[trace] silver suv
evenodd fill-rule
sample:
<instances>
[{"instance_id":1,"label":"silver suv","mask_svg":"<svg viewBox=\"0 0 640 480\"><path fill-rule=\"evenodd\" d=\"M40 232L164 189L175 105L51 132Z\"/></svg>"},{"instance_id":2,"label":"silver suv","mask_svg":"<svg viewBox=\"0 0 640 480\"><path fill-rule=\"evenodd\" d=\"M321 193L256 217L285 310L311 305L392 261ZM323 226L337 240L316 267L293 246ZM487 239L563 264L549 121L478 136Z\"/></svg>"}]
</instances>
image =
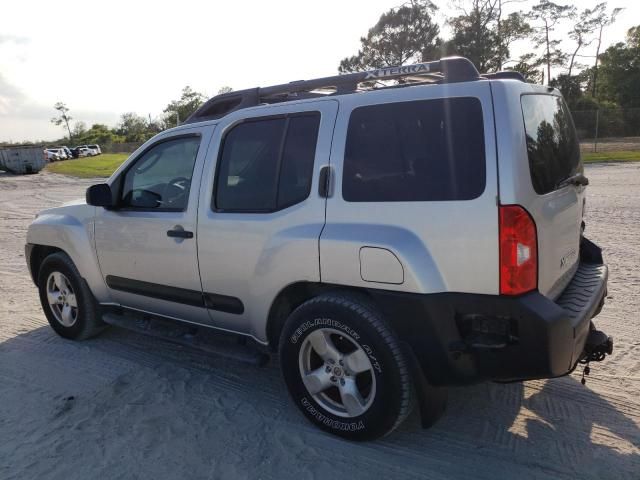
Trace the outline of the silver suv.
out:
<instances>
[{"instance_id":1,"label":"silver suv","mask_svg":"<svg viewBox=\"0 0 640 480\"><path fill-rule=\"evenodd\" d=\"M29 227L26 257L48 320L55 331L68 339L85 339L97 333L108 323L132 328L138 318L186 329L184 338L206 338L212 328L250 339L265 352L278 352L284 379L295 404L311 422L328 431L355 440L373 439L393 431L418 403L424 427L433 424L444 410L447 385L557 377L571 372L579 364L603 359L612 349L612 340L592 325L606 297L607 271L599 248L583 237L586 180L570 113L557 89L526 83L514 72L480 75L468 59L456 58L227 93L210 99L183 125L157 135L134 153L105 184L90 186L84 202L43 211Z\"/></svg>"}]
</instances>

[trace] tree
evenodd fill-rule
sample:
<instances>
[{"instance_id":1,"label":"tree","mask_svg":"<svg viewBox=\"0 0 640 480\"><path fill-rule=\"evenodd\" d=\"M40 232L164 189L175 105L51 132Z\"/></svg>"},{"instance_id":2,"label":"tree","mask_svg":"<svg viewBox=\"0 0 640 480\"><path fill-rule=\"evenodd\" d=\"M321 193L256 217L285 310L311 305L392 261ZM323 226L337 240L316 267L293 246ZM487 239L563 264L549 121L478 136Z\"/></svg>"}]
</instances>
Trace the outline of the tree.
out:
<instances>
[{"instance_id":1,"label":"tree","mask_svg":"<svg viewBox=\"0 0 640 480\"><path fill-rule=\"evenodd\" d=\"M510 70L516 71L522 74L526 81L530 83L542 83L543 76L539 68L539 63L534 59L535 55L531 52L520 57L517 63L508 68Z\"/></svg>"},{"instance_id":2,"label":"tree","mask_svg":"<svg viewBox=\"0 0 640 480\"><path fill-rule=\"evenodd\" d=\"M131 142L140 143L145 141L152 136L153 133L149 131L147 121L144 117L132 112L127 113L123 114L122 113L120 122L116 129L115 133L123 137L126 142Z\"/></svg>"},{"instance_id":3,"label":"tree","mask_svg":"<svg viewBox=\"0 0 640 480\"><path fill-rule=\"evenodd\" d=\"M51 122L57 126L65 125L68 132L70 143L72 140L72 134L71 129L69 123L73 118L68 114L69 110L67 106L62 102L58 102L54 105L54 109L58 112L58 116L51 119Z\"/></svg>"},{"instance_id":4,"label":"tree","mask_svg":"<svg viewBox=\"0 0 640 480\"><path fill-rule=\"evenodd\" d=\"M593 40L588 37L592 34L595 28L594 21L592 17L593 11L595 9L586 9L581 12L579 19L574 25L569 33L569 37L575 42L576 46L570 56L568 71L567 75L571 78L573 67L576 65L575 60L578 55L578 52L584 47L589 45Z\"/></svg>"},{"instance_id":5,"label":"tree","mask_svg":"<svg viewBox=\"0 0 640 480\"><path fill-rule=\"evenodd\" d=\"M562 93L570 108L572 108L583 95L582 86L582 78L578 75L561 74L549 82L550 86L558 88Z\"/></svg>"},{"instance_id":6,"label":"tree","mask_svg":"<svg viewBox=\"0 0 640 480\"><path fill-rule=\"evenodd\" d=\"M490 27L495 15L495 2L484 0L472 0L470 10L463 10L463 14L448 20L454 34L448 44L448 51L465 57L472 61L479 71L484 72L496 69L495 59L500 56L500 45L498 32Z\"/></svg>"},{"instance_id":7,"label":"tree","mask_svg":"<svg viewBox=\"0 0 640 480\"><path fill-rule=\"evenodd\" d=\"M521 12L513 12L504 19L503 10L508 3L519 3L520 0L466 0L457 4L459 15L449 20L453 33L451 40L447 44L447 51L467 57L483 72L487 71L502 70L504 63L508 59L512 43L531 34L531 28Z\"/></svg>"},{"instance_id":8,"label":"tree","mask_svg":"<svg viewBox=\"0 0 640 480\"><path fill-rule=\"evenodd\" d=\"M224 86L220 88L217 93L220 94L224 94L229 93L233 91L233 88L229 86Z\"/></svg>"},{"instance_id":9,"label":"tree","mask_svg":"<svg viewBox=\"0 0 640 480\"><path fill-rule=\"evenodd\" d=\"M622 8L614 8L610 15L606 11L607 3L601 3L595 6L593 15L594 19L594 27L598 32L596 52L593 72L592 91L592 95L595 99L597 95L597 88L598 66L600 51L602 43L602 36L604 28L614 23L617 16L622 10Z\"/></svg>"},{"instance_id":10,"label":"tree","mask_svg":"<svg viewBox=\"0 0 640 480\"><path fill-rule=\"evenodd\" d=\"M176 123L177 124L185 120L201 106L207 98L202 94L193 90L189 85L183 88L180 99L171 101L165 108L163 112L168 115L165 117L172 116ZM167 117L167 123L169 120Z\"/></svg>"},{"instance_id":11,"label":"tree","mask_svg":"<svg viewBox=\"0 0 640 480\"><path fill-rule=\"evenodd\" d=\"M392 8L381 16L378 21L368 32L366 37L361 37L361 47L356 55L345 58L340 62L339 71L344 73L406 64L433 58L439 49L439 27L431 19L437 8L430 0L413 0L397 8Z\"/></svg>"},{"instance_id":12,"label":"tree","mask_svg":"<svg viewBox=\"0 0 640 480\"><path fill-rule=\"evenodd\" d=\"M106 145L116 143L120 143L124 141L124 137L118 135L112 130L104 124L93 124L91 128L82 133L81 137L77 137L78 143L85 144L95 144Z\"/></svg>"},{"instance_id":13,"label":"tree","mask_svg":"<svg viewBox=\"0 0 640 480\"><path fill-rule=\"evenodd\" d=\"M514 12L509 14L505 20L501 20L501 12L497 19L497 26L499 46L498 53L496 60L496 70L501 71L505 62L509 59L511 45L516 41L527 37L531 35L533 31L522 12ZM499 11L501 11L502 6Z\"/></svg>"},{"instance_id":14,"label":"tree","mask_svg":"<svg viewBox=\"0 0 640 480\"><path fill-rule=\"evenodd\" d=\"M568 57L560 48L561 39L552 39L551 35L558 23L564 19L575 17L575 7L560 5L547 0L541 0L538 4L533 6L532 10L529 15L530 19L535 22L533 39L537 47L543 47L543 52L539 58L540 63L546 65L547 71L547 84L551 79L551 67L564 65Z\"/></svg>"},{"instance_id":15,"label":"tree","mask_svg":"<svg viewBox=\"0 0 640 480\"><path fill-rule=\"evenodd\" d=\"M85 123L81 121L77 121L79 122L75 122L72 132L73 132L73 136L79 144L81 142L80 138L85 134L87 128Z\"/></svg>"},{"instance_id":16,"label":"tree","mask_svg":"<svg viewBox=\"0 0 640 480\"><path fill-rule=\"evenodd\" d=\"M615 102L622 107L640 107L640 97L638 93L638 85L640 85L640 25L628 30L626 43L618 43L609 47L605 52L600 55L600 65L599 69L600 85L598 92L598 100L607 100Z\"/></svg>"}]
</instances>

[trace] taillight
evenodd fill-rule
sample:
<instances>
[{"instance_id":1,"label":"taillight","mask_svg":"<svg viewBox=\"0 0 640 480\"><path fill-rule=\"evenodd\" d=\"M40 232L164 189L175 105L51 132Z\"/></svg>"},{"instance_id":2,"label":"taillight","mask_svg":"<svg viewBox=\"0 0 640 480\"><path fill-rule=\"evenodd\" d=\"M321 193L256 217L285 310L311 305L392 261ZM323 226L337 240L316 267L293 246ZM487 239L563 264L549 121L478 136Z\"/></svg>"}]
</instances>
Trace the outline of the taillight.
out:
<instances>
[{"instance_id":1,"label":"taillight","mask_svg":"<svg viewBox=\"0 0 640 480\"><path fill-rule=\"evenodd\" d=\"M519 205L504 205L499 207L500 275L500 294L507 295L516 295L537 289L538 264L537 257L537 236L535 222L527 211Z\"/></svg>"}]
</instances>

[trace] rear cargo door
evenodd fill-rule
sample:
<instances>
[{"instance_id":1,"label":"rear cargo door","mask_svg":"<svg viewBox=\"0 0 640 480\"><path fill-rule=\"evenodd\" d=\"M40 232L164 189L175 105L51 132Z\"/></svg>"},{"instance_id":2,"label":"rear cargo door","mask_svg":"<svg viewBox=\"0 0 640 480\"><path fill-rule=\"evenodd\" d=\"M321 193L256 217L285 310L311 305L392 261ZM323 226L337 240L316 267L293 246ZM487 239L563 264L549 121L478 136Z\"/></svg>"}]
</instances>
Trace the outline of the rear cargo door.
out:
<instances>
[{"instance_id":1,"label":"rear cargo door","mask_svg":"<svg viewBox=\"0 0 640 480\"><path fill-rule=\"evenodd\" d=\"M526 206L536 222L538 239L538 258L539 264L538 285L540 292L551 298L557 297L570 281L577 267L579 258L579 248L586 187L567 180L583 172L583 166L573 123L570 113L562 97L558 95L533 93L521 95L520 100L524 122L526 148L531 181L535 194Z\"/></svg>"}]
</instances>

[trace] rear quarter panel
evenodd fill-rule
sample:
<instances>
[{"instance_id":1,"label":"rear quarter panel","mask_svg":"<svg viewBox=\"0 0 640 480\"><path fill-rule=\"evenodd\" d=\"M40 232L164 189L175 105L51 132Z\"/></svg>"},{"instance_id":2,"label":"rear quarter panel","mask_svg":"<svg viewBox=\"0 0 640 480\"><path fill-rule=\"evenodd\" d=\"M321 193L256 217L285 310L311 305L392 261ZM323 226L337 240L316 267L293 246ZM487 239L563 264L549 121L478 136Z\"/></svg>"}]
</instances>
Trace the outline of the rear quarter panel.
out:
<instances>
[{"instance_id":1,"label":"rear quarter panel","mask_svg":"<svg viewBox=\"0 0 640 480\"><path fill-rule=\"evenodd\" d=\"M585 193L583 188L566 187L546 194L540 195L535 192L531 178L521 102L521 96L527 94L547 94L560 95L555 89L512 80L492 81L495 110L497 139L500 203L505 204L518 204L526 208L536 223L538 242L538 291L551 298L557 297L571 279L578 262L579 236L576 232L579 228L581 206ZM571 259L567 263L562 260Z\"/></svg>"},{"instance_id":2,"label":"rear quarter panel","mask_svg":"<svg viewBox=\"0 0 640 480\"><path fill-rule=\"evenodd\" d=\"M322 282L419 293L458 292L497 294L499 290L498 263L498 232L496 158L496 147L490 86L487 80L466 83L421 86L379 91L363 95L356 94L342 97L331 154L331 163L334 173L333 196L327 201L327 221L320 240ZM399 202L346 202L342 196L342 180L346 135L351 111L360 106L374 104L451 97L474 97L480 100L482 108L486 163L486 183L484 191L478 198L466 201ZM375 247L389 250L401 263L404 275L402 283L365 281L362 277L359 252L362 247Z\"/></svg>"}]
</instances>

